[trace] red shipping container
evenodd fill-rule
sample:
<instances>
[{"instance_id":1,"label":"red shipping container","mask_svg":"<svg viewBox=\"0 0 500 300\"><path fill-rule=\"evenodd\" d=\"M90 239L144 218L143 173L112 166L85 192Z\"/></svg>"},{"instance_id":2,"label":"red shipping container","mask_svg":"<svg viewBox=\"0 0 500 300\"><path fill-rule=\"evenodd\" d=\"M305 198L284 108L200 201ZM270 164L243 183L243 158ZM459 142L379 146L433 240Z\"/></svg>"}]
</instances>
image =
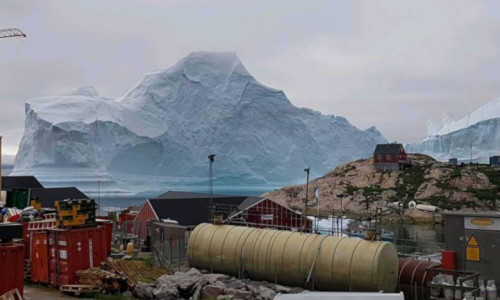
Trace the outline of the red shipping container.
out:
<instances>
[{"instance_id":1,"label":"red shipping container","mask_svg":"<svg viewBox=\"0 0 500 300\"><path fill-rule=\"evenodd\" d=\"M29 229L28 231L29 222L23 222L23 238L25 246L25 259L30 259L31 255L31 237Z\"/></svg>"},{"instance_id":2,"label":"red shipping container","mask_svg":"<svg viewBox=\"0 0 500 300\"><path fill-rule=\"evenodd\" d=\"M25 248L24 244L0 244L0 264L2 268L2 271L0 271L0 296L7 292L13 289L17 288L23 296L24 278L24 252Z\"/></svg>"},{"instance_id":3,"label":"red shipping container","mask_svg":"<svg viewBox=\"0 0 500 300\"><path fill-rule=\"evenodd\" d=\"M112 245L113 239L113 222L109 220L100 219L96 219L97 223L104 228L105 232L105 236L106 238L105 242L107 251L106 253L108 256L111 252Z\"/></svg>"},{"instance_id":4,"label":"red shipping container","mask_svg":"<svg viewBox=\"0 0 500 300\"><path fill-rule=\"evenodd\" d=\"M32 251L31 268L31 281L35 282L44 283L49 283L49 256L48 235L48 231L42 231L38 232L33 232L31 240L32 242L31 247Z\"/></svg>"},{"instance_id":5,"label":"red shipping container","mask_svg":"<svg viewBox=\"0 0 500 300\"><path fill-rule=\"evenodd\" d=\"M76 271L81 270L85 270L91 267L95 267L99 266L101 262L106 261L107 256L106 251L104 227L93 227L73 229L53 229L49 230L49 249L50 271L50 284L54 286L58 286L77 283Z\"/></svg>"}]
</instances>

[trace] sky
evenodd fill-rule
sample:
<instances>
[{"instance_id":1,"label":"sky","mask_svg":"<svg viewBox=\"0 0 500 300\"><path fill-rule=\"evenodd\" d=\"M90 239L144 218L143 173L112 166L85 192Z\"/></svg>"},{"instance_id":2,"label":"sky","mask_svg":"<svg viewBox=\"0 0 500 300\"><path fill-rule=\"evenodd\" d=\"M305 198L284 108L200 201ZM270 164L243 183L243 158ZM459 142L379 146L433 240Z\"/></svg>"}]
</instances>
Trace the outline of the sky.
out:
<instances>
[{"instance_id":1,"label":"sky","mask_svg":"<svg viewBox=\"0 0 500 300\"><path fill-rule=\"evenodd\" d=\"M423 0L415 1L320 1L282 1L120 0L43 0L0 0L0 28L20 28L28 37L0 39L0 132L3 137L4 154L15 154L24 130L24 104L27 99L63 93L87 85L94 86L102 96L117 98L125 95L144 74L170 67L182 58L195 51L231 51L237 54L249 72L262 84L282 90L294 105L344 117L361 130L375 125L388 140L406 143L419 141L427 136L427 120L438 122L447 110L458 119L483 104L500 96L500 1Z\"/></svg>"}]
</instances>

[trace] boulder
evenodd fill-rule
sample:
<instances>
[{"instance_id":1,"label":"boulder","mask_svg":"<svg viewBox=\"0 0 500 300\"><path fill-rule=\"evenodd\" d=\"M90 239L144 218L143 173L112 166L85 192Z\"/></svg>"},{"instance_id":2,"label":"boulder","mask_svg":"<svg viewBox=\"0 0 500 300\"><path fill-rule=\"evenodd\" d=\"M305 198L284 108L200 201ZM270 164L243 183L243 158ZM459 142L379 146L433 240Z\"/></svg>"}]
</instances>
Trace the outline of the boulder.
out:
<instances>
[{"instance_id":1,"label":"boulder","mask_svg":"<svg viewBox=\"0 0 500 300\"><path fill-rule=\"evenodd\" d=\"M216 299L219 295L223 295L224 293L224 289L220 287L213 285L206 285L202 290L202 297L203 299L208 298Z\"/></svg>"},{"instance_id":2,"label":"boulder","mask_svg":"<svg viewBox=\"0 0 500 300\"><path fill-rule=\"evenodd\" d=\"M239 289L229 288L224 289L224 295L234 296L232 297L244 300L250 300L254 299L253 294L252 292Z\"/></svg>"},{"instance_id":3,"label":"boulder","mask_svg":"<svg viewBox=\"0 0 500 300\"><path fill-rule=\"evenodd\" d=\"M178 290L176 285L168 284L164 284L157 286L152 292L152 293L157 299L168 300L176 300L180 298L179 290Z\"/></svg>"},{"instance_id":4,"label":"boulder","mask_svg":"<svg viewBox=\"0 0 500 300\"><path fill-rule=\"evenodd\" d=\"M178 289L179 289L181 293L190 295L194 292L194 288L198 282L202 279L201 275L197 275L199 276L176 276L173 280L177 283Z\"/></svg>"},{"instance_id":5,"label":"boulder","mask_svg":"<svg viewBox=\"0 0 500 300\"><path fill-rule=\"evenodd\" d=\"M245 283L242 281L233 277L226 280L222 280L226 288L240 289L245 288Z\"/></svg>"},{"instance_id":6,"label":"boulder","mask_svg":"<svg viewBox=\"0 0 500 300\"><path fill-rule=\"evenodd\" d=\"M139 283L135 289L134 292L134 294L137 298L142 299L152 299L153 297L153 291L154 287L148 284L143 283Z\"/></svg>"},{"instance_id":7,"label":"boulder","mask_svg":"<svg viewBox=\"0 0 500 300\"><path fill-rule=\"evenodd\" d=\"M259 286L257 290L259 295L265 299L266 300L273 300L277 293L273 290L264 286Z\"/></svg>"},{"instance_id":8,"label":"boulder","mask_svg":"<svg viewBox=\"0 0 500 300\"><path fill-rule=\"evenodd\" d=\"M278 293L287 294L291 292L291 288L277 284L272 287L274 291L275 290Z\"/></svg>"}]
</instances>

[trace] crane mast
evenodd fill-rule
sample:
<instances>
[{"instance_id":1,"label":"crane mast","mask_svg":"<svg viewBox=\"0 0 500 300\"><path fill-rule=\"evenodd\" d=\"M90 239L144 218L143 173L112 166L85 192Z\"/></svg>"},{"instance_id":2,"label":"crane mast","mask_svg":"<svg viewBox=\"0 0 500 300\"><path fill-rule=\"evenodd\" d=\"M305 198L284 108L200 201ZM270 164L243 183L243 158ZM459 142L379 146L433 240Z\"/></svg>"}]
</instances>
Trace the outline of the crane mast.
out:
<instances>
[{"instance_id":1,"label":"crane mast","mask_svg":"<svg viewBox=\"0 0 500 300\"><path fill-rule=\"evenodd\" d=\"M0 38L20 37L26 37L26 34L25 34L20 30L16 28L8 28L6 29L0 29Z\"/></svg>"}]
</instances>

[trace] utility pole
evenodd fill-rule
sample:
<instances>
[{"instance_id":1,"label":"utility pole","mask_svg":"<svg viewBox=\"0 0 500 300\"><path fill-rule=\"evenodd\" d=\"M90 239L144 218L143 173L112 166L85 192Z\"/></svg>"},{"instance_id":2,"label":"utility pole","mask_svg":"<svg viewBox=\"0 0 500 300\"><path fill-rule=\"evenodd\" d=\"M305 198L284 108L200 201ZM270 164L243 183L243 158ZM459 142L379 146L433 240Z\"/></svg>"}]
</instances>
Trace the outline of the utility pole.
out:
<instances>
[{"instance_id":1,"label":"utility pole","mask_svg":"<svg viewBox=\"0 0 500 300\"><path fill-rule=\"evenodd\" d=\"M307 173L306 186L306 190L305 207L304 212L305 220L305 224L304 229L307 225L307 212L308 194L308 186L309 180L310 168L309 166L303 170Z\"/></svg>"},{"instance_id":2,"label":"utility pole","mask_svg":"<svg viewBox=\"0 0 500 300\"><path fill-rule=\"evenodd\" d=\"M210 199L209 206L211 210L212 216L213 218L213 215L215 212L213 201L213 165L216 154L211 154L209 156L208 154L209 166L209 189Z\"/></svg>"}]
</instances>

